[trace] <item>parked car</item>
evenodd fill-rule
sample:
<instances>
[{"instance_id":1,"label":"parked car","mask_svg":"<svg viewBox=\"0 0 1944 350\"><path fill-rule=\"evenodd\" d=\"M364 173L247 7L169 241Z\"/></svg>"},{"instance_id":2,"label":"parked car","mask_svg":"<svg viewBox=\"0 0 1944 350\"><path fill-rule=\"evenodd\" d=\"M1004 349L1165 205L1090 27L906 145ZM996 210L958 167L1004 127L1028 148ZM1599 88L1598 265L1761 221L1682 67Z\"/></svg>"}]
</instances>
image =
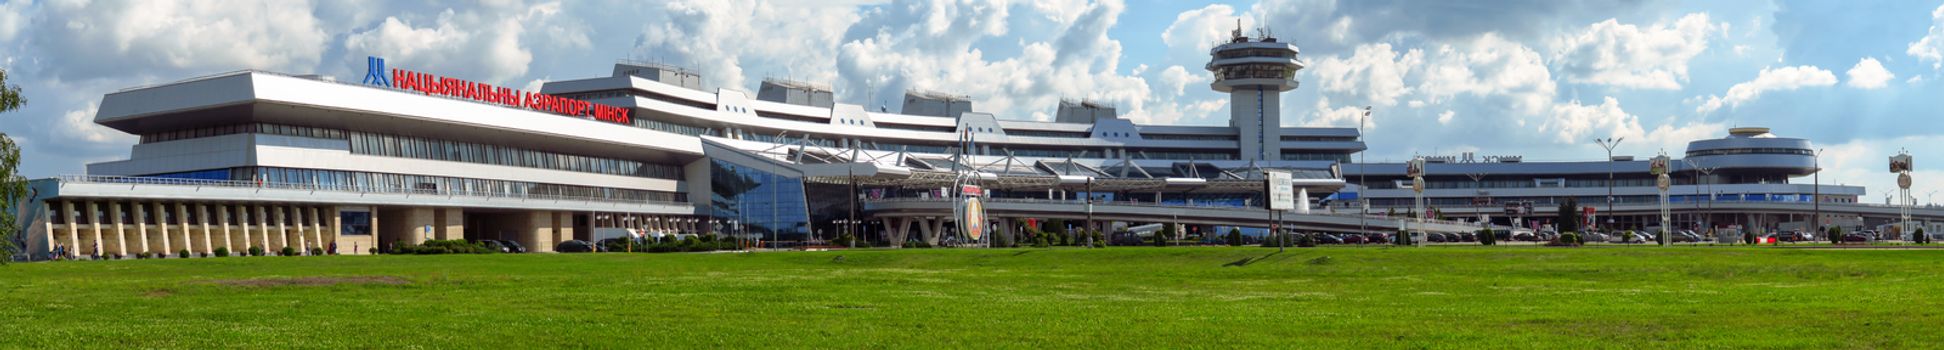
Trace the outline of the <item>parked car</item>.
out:
<instances>
[{"instance_id":1,"label":"parked car","mask_svg":"<svg viewBox=\"0 0 1944 350\"><path fill-rule=\"evenodd\" d=\"M1845 242L1869 242L1873 238L1874 234L1862 233L1850 233L1844 235L1842 241Z\"/></svg>"},{"instance_id":2,"label":"parked car","mask_svg":"<svg viewBox=\"0 0 1944 350\"><path fill-rule=\"evenodd\" d=\"M506 248L508 253L526 253L527 249L522 245L515 241L511 240L497 240L502 246Z\"/></svg>"},{"instance_id":3,"label":"parked car","mask_svg":"<svg viewBox=\"0 0 1944 350\"><path fill-rule=\"evenodd\" d=\"M1516 232L1511 234L1510 240L1519 241L1523 241L1532 242L1540 240L1539 236L1532 232L1524 231Z\"/></svg>"},{"instance_id":4,"label":"parked car","mask_svg":"<svg viewBox=\"0 0 1944 350\"><path fill-rule=\"evenodd\" d=\"M1363 244L1368 243L1368 238L1362 235L1344 233L1346 234L1336 235L1346 244Z\"/></svg>"},{"instance_id":5,"label":"parked car","mask_svg":"<svg viewBox=\"0 0 1944 350\"><path fill-rule=\"evenodd\" d=\"M556 252L565 253L580 253L595 252L595 246L590 242L579 240L567 240L556 245L555 250Z\"/></svg>"},{"instance_id":6,"label":"parked car","mask_svg":"<svg viewBox=\"0 0 1944 350\"><path fill-rule=\"evenodd\" d=\"M1455 233L1456 239L1454 242L1477 242L1478 240L1477 234L1469 232Z\"/></svg>"},{"instance_id":7,"label":"parked car","mask_svg":"<svg viewBox=\"0 0 1944 350\"><path fill-rule=\"evenodd\" d=\"M1675 231L1675 234L1670 237L1671 242L1680 242L1684 243L1693 242L1699 242L1704 240L1701 236L1690 230Z\"/></svg>"},{"instance_id":8,"label":"parked car","mask_svg":"<svg viewBox=\"0 0 1944 350\"><path fill-rule=\"evenodd\" d=\"M1342 244L1345 242L1342 238L1326 233L1322 233L1313 233L1315 241L1319 244Z\"/></svg>"},{"instance_id":9,"label":"parked car","mask_svg":"<svg viewBox=\"0 0 1944 350\"><path fill-rule=\"evenodd\" d=\"M1368 243L1377 244L1384 244L1391 243L1391 238L1389 234L1381 233L1372 233L1364 235L1367 239Z\"/></svg>"}]
</instances>

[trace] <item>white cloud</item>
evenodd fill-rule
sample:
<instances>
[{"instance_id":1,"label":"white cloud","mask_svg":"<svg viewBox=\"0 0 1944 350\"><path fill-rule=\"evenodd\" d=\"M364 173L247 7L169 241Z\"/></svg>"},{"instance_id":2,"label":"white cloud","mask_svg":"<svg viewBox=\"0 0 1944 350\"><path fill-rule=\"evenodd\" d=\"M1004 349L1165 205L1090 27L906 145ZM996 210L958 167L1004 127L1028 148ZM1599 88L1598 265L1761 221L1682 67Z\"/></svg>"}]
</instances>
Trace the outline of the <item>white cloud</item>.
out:
<instances>
[{"instance_id":1,"label":"white cloud","mask_svg":"<svg viewBox=\"0 0 1944 350\"><path fill-rule=\"evenodd\" d=\"M1422 66L1423 82L1417 89L1433 104L1442 103L1455 96L1464 95L1499 98L1513 111L1529 115L1545 114L1556 94L1557 85L1553 81L1550 72L1537 52L1521 44L1507 40L1494 34L1488 33L1456 44L1443 45L1426 59L1426 63Z\"/></svg>"},{"instance_id":2,"label":"white cloud","mask_svg":"<svg viewBox=\"0 0 1944 350\"><path fill-rule=\"evenodd\" d=\"M1590 25L1582 32L1550 40L1550 49L1555 52L1554 60L1561 65L1561 75L1570 81L1630 88L1676 90L1688 79L1688 62L1707 49L1709 38L1726 26L1712 23L1706 13L1688 14L1672 23L1659 23L1645 28L1611 19Z\"/></svg>"},{"instance_id":3,"label":"white cloud","mask_svg":"<svg viewBox=\"0 0 1944 350\"><path fill-rule=\"evenodd\" d=\"M98 102L88 102L83 107L63 113L57 131L65 140L77 140L89 143L105 143L130 140L134 137L92 122L98 109Z\"/></svg>"},{"instance_id":4,"label":"white cloud","mask_svg":"<svg viewBox=\"0 0 1944 350\"><path fill-rule=\"evenodd\" d=\"M1177 63L1207 61L1207 51L1220 42L1227 42L1240 19L1241 28L1254 28L1255 19L1244 14L1240 14L1231 6L1223 4L1213 4L1198 9L1182 12L1162 33L1161 37L1172 60Z\"/></svg>"},{"instance_id":5,"label":"white cloud","mask_svg":"<svg viewBox=\"0 0 1944 350\"><path fill-rule=\"evenodd\" d=\"M1637 117L1624 111L1617 100L1609 95L1600 105L1583 105L1577 100L1555 106L1551 117L1544 120L1541 124L1540 129L1553 135L1558 143L1570 144L1585 141L1585 137L1612 138L1625 137L1631 139L1640 139L1645 134Z\"/></svg>"},{"instance_id":6,"label":"white cloud","mask_svg":"<svg viewBox=\"0 0 1944 350\"><path fill-rule=\"evenodd\" d=\"M50 67L47 73L60 75L69 80L89 78L142 76L163 76L169 79L247 68L289 70L308 70L318 63L330 39L311 12L309 2L290 3L156 0L152 1L67 1L44 3L38 16L44 20L33 43L41 47L40 58L63 61Z\"/></svg>"},{"instance_id":7,"label":"white cloud","mask_svg":"<svg viewBox=\"0 0 1944 350\"><path fill-rule=\"evenodd\" d=\"M533 47L536 42L566 48L586 49L590 44L586 34L556 25L561 18L559 1L534 4L515 3L497 4L461 11L449 8L442 11L428 23L410 18L387 17L376 27L347 34L343 46L346 50L386 57L391 64L402 66L437 67L442 74L499 83L515 83L514 79L526 74L534 59ZM547 40L528 40L528 24L533 24Z\"/></svg>"},{"instance_id":8,"label":"white cloud","mask_svg":"<svg viewBox=\"0 0 1944 350\"><path fill-rule=\"evenodd\" d=\"M1934 70L1944 66L1944 6L1940 6L1931 13L1932 23L1925 36L1916 41L1909 44L1906 53L1923 61L1932 62Z\"/></svg>"},{"instance_id":9,"label":"white cloud","mask_svg":"<svg viewBox=\"0 0 1944 350\"><path fill-rule=\"evenodd\" d=\"M1401 54L1392 50L1391 44L1368 44L1358 46L1353 55L1347 58L1328 56L1318 60L1305 71L1318 77L1317 83L1322 91L1358 96L1372 103L1384 106L1394 106L1400 97L1412 92L1405 82L1405 75L1424 63L1424 53L1419 50L1412 50Z\"/></svg>"},{"instance_id":10,"label":"white cloud","mask_svg":"<svg viewBox=\"0 0 1944 350\"><path fill-rule=\"evenodd\" d=\"M1159 94L1166 97L1176 97L1184 94L1189 85L1208 82L1212 79L1206 74L1189 73L1184 67L1177 65L1173 65L1163 70L1159 78L1161 83L1159 86L1166 89L1157 90Z\"/></svg>"},{"instance_id":11,"label":"white cloud","mask_svg":"<svg viewBox=\"0 0 1944 350\"><path fill-rule=\"evenodd\" d=\"M925 89L970 95L975 101L975 110L994 113L1003 119L1048 119L1060 98L1082 98L1115 104L1126 118L1143 123L1171 123L1177 118L1197 116L1204 101L1182 100L1173 91L1186 89L1194 74L1183 67L1171 73L1165 68L1152 84L1141 77L1146 65L1134 67L1132 74L1120 74L1121 43L1106 35L1126 7L1120 1L1092 2L1069 23L1059 27L1051 41L1021 42L1021 54L1005 59L987 59L984 51L969 44L1004 32L1004 27L988 28L984 23L1003 23L1009 12L991 5L950 2L915 3L886 7L866 15L849 33L864 35L846 40L836 49L840 96L852 102L873 94L878 101L893 101L907 89ZM1184 104L1151 108L1150 104ZM973 28L968 31L948 28Z\"/></svg>"},{"instance_id":12,"label":"white cloud","mask_svg":"<svg viewBox=\"0 0 1944 350\"><path fill-rule=\"evenodd\" d=\"M1378 124L1376 120L1363 120L1362 116L1363 110L1358 106L1333 107L1329 98L1325 97L1319 97L1316 102L1310 118L1302 123L1303 126L1316 127L1358 127L1361 121L1364 127L1375 128Z\"/></svg>"},{"instance_id":13,"label":"white cloud","mask_svg":"<svg viewBox=\"0 0 1944 350\"><path fill-rule=\"evenodd\" d=\"M1439 124L1444 125L1449 125L1456 113L1451 110L1446 110L1438 114L1437 120Z\"/></svg>"},{"instance_id":14,"label":"white cloud","mask_svg":"<svg viewBox=\"0 0 1944 350\"><path fill-rule=\"evenodd\" d=\"M1862 89L1875 89L1885 87L1890 80L1894 79L1895 75L1887 70L1875 58L1865 57L1846 72L1848 79L1846 86Z\"/></svg>"},{"instance_id":15,"label":"white cloud","mask_svg":"<svg viewBox=\"0 0 1944 350\"><path fill-rule=\"evenodd\" d=\"M32 13L31 7L35 4L30 0L19 0L0 3L0 43L12 42L26 27L29 20L28 14Z\"/></svg>"},{"instance_id":16,"label":"white cloud","mask_svg":"<svg viewBox=\"0 0 1944 350\"><path fill-rule=\"evenodd\" d=\"M803 3L760 0L740 0L730 1L696 0L670 2L663 5L669 20L648 23L632 50L637 59L668 62L698 70L708 86L751 89L764 77L771 76L826 83L837 80L834 50L842 40L845 30L860 19L857 9L847 6L819 6ZM775 69L751 73L747 69Z\"/></svg>"},{"instance_id":17,"label":"white cloud","mask_svg":"<svg viewBox=\"0 0 1944 350\"><path fill-rule=\"evenodd\" d=\"M1711 96L1696 109L1699 114L1708 114L1725 107L1733 108L1754 100L1766 92L1795 90L1806 87L1834 86L1838 80L1832 72L1817 67L1804 65L1779 68L1764 68L1754 80L1733 85L1727 91L1724 96Z\"/></svg>"},{"instance_id":18,"label":"white cloud","mask_svg":"<svg viewBox=\"0 0 1944 350\"><path fill-rule=\"evenodd\" d=\"M1913 76L1906 80L1906 84L1914 86L1921 85L1924 81L1923 76Z\"/></svg>"}]
</instances>

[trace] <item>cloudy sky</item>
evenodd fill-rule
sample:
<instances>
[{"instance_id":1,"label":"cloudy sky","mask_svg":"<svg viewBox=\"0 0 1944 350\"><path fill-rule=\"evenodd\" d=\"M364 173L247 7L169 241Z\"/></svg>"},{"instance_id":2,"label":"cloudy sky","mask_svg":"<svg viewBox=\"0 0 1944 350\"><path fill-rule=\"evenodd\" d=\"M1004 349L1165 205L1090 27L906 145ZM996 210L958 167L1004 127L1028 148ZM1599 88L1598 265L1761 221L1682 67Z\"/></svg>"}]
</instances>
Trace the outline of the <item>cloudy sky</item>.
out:
<instances>
[{"instance_id":1,"label":"cloudy sky","mask_svg":"<svg viewBox=\"0 0 1944 350\"><path fill-rule=\"evenodd\" d=\"M1626 137L1620 153L1647 157L1663 149L1678 156L1689 139L1718 136L1735 126L1769 126L1782 136L1808 137L1825 149L1825 182L1867 185L1879 203L1894 178L1882 172L1886 157L1906 147L1918 158L1918 179L1944 179L1937 146L1944 141L1944 121L1936 112L1944 102L1944 5L1914 1L1381 1L1271 0L1204 3L1168 0L942 0L462 1L417 3L373 0L291 1L6 1L0 4L0 65L29 96L27 108L0 116L0 130L23 142L28 177L81 173L83 163L124 158L135 138L90 123L102 95L123 88L242 69L325 74L355 82L367 56L384 56L391 65L516 87L535 87L542 81L607 75L615 59L660 61L699 69L709 86L750 90L765 76L831 83L845 103L888 105L907 87L971 94L978 108L1006 118L1047 120L1060 97L1080 97L1111 102L1136 122L1222 125L1229 106L1207 87L1206 50L1240 22L1251 32L1260 26L1299 46L1309 67L1298 74L1303 86L1285 95L1284 124L1290 126L1357 126L1357 111L1368 104L1377 111L1368 124L1371 161L1396 161L1417 154L1521 154L1532 160L1586 160L1604 156L1593 138ZM1919 186L1921 198L1944 186Z\"/></svg>"}]
</instances>

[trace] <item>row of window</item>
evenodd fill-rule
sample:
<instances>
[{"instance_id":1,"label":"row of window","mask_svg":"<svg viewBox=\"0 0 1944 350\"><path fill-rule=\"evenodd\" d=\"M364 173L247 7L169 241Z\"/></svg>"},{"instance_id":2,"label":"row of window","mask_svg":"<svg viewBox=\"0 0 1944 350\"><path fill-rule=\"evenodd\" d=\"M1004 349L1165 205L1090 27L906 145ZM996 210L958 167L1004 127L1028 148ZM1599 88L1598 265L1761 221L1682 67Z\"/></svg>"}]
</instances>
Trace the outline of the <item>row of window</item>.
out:
<instances>
[{"instance_id":1,"label":"row of window","mask_svg":"<svg viewBox=\"0 0 1944 350\"><path fill-rule=\"evenodd\" d=\"M682 175L680 168L676 166L607 158L580 156L528 150L493 145L357 132L352 132L349 139L351 152L357 154L476 163L639 177L667 179L680 179Z\"/></svg>"},{"instance_id":2,"label":"row of window","mask_svg":"<svg viewBox=\"0 0 1944 350\"><path fill-rule=\"evenodd\" d=\"M1771 154L1794 155L1812 156L1815 154L1810 150L1806 149L1784 148L1738 148L1736 149L1723 149L1699 150L1689 151L1686 153L1687 157L1724 155L1747 154Z\"/></svg>"},{"instance_id":3,"label":"row of window","mask_svg":"<svg viewBox=\"0 0 1944 350\"><path fill-rule=\"evenodd\" d=\"M1007 130L1009 136L1043 137L1054 138L1087 138L1090 134L1083 132L1049 131L1044 130Z\"/></svg>"},{"instance_id":4,"label":"row of window","mask_svg":"<svg viewBox=\"0 0 1944 350\"><path fill-rule=\"evenodd\" d=\"M483 144L347 131L323 128L260 123L206 127L142 135L143 142L147 143L245 133L266 134L328 139L348 140L351 152L357 154L475 163L665 179L681 179L681 169L676 166L617 159L562 154ZM202 176L219 176L222 174L206 174Z\"/></svg>"},{"instance_id":5,"label":"row of window","mask_svg":"<svg viewBox=\"0 0 1944 350\"><path fill-rule=\"evenodd\" d=\"M1248 64L1244 65L1217 67L1216 76L1222 80L1241 79L1293 79L1295 71L1287 68L1283 65L1273 64Z\"/></svg>"},{"instance_id":6,"label":"row of window","mask_svg":"<svg viewBox=\"0 0 1944 350\"><path fill-rule=\"evenodd\" d=\"M254 133L330 139L346 139L346 132L341 130L273 124L257 123L255 124L242 124L205 127L171 131L150 133L141 135L140 143L152 143L235 134Z\"/></svg>"},{"instance_id":7,"label":"row of window","mask_svg":"<svg viewBox=\"0 0 1944 350\"><path fill-rule=\"evenodd\" d=\"M1200 141L1235 141L1239 139L1236 135L1193 135L1171 134L1143 134L1143 139L1154 140L1177 140Z\"/></svg>"},{"instance_id":8,"label":"row of window","mask_svg":"<svg viewBox=\"0 0 1944 350\"><path fill-rule=\"evenodd\" d=\"M1330 154L1308 153L1281 153L1282 160L1299 161L1333 161L1341 163L1351 163L1351 156L1348 154Z\"/></svg>"},{"instance_id":9,"label":"row of window","mask_svg":"<svg viewBox=\"0 0 1944 350\"><path fill-rule=\"evenodd\" d=\"M261 167L241 167L237 168L148 175L147 177L217 180L210 177L218 172L227 173L227 181L263 181L267 183L305 184L321 188L352 191L387 192L406 190L437 194L454 194L525 197L536 196L552 196L582 198L596 200L634 202L654 201L663 202L686 202L686 195L682 193L495 180L327 170Z\"/></svg>"},{"instance_id":10,"label":"row of window","mask_svg":"<svg viewBox=\"0 0 1944 350\"><path fill-rule=\"evenodd\" d=\"M1217 59L1223 59L1247 57L1264 57L1287 58L1293 57L1295 53L1291 51L1282 49L1241 49L1239 50L1228 50L1217 52L1215 55Z\"/></svg>"}]
</instances>

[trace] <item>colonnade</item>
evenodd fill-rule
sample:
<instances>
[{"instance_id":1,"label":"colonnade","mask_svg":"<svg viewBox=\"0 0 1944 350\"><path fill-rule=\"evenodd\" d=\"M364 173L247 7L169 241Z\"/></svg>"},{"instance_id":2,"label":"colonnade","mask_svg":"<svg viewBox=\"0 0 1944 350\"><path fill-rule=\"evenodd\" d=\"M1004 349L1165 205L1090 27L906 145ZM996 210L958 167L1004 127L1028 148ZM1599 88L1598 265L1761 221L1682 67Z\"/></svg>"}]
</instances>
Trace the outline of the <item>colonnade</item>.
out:
<instances>
[{"instance_id":1,"label":"colonnade","mask_svg":"<svg viewBox=\"0 0 1944 350\"><path fill-rule=\"evenodd\" d=\"M66 258L94 257L105 258L126 258L144 254L174 257L183 252L196 256L214 256L220 247L234 255L244 255L251 246L261 248L268 254L279 254L284 247L293 247L301 254L310 254L312 249L330 249L339 239L340 218L337 207L283 204L177 202L105 199L101 200L76 199L55 201L42 215L42 246L50 250L57 244L64 248ZM363 251L351 252L344 246L340 251L357 254Z\"/></svg>"}]
</instances>

